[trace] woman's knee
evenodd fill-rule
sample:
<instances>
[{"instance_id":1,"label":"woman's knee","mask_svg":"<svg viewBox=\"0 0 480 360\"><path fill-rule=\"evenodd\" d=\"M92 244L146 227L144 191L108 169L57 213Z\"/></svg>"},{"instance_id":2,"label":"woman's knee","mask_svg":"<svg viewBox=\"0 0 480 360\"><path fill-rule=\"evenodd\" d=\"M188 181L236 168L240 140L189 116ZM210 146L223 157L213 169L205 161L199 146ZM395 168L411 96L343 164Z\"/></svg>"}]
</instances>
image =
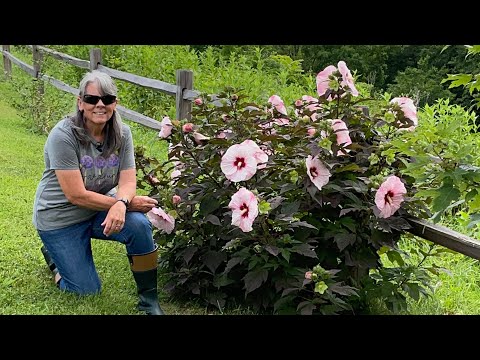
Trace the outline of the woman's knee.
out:
<instances>
[{"instance_id":1,"label":"woman's knee","mask_svg":"<svg viewBox=\"0 0 480 360\"><path fill-rule=\"evenodd\" d=\"M154 245L152 229L152 225L148 218L143 213L139 212L129 212L126 218L126 222L125 226L127 238L127 240L125 243L127 247L127 252L130 254L141 254L149 252L154 249Z\"/></svg>"},{"instance_id":2,"label":"woman's knee","mask_svg":"<svg viewBox=\"0 0 480 360\"><path fill-rule=\"evenodd\" d=\"M152 234L152 225L148 218L143 213L139 212L128 212L126 218L126 225L129 229L131 231L136 234L141 235L145 234L150 235Z\"/></svg>"}]
</instances>

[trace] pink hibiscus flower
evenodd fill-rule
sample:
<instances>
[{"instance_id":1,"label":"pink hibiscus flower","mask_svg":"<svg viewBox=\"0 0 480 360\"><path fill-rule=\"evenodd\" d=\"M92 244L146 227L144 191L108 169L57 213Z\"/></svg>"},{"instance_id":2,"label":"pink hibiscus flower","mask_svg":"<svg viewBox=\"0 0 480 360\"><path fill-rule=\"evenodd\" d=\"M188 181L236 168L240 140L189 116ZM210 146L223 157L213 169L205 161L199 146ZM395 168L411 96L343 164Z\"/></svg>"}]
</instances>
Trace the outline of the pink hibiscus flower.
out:
<instances>
[{"instance_id":1,"label":"pink hibiscus flower","mask_svg":"<svg viewBox=\"0 0 480 360\"><path fill-rule=\"evenodd\" d=\"M394 103L398 104L403 112L405 117L413 122L413 126L406 128L406 130L413 131L418 124L417 114L417 110L413 102L413 100L407 97L396 97L391 100L390 103Z\"/></svg>"},{"instance_id":2,"label":"pink hibiscus flower","mask_svg":"<svg viewBox=\"0 0 480 360\"><path fill-rule=\"evenodd\" d=\"M330 171L327 168L317 157L312 158L310 154L306 160L307 173L310 179L317 188L321 190L323 186L327 184L331 175Z\"/></svg>"},{"instance_id":3,"label":"pink hibiscus flower","mask_svg":"<svg viewBox=\"0 0 480 360\"><path fill-rule=\"evenodd\" d=\"M355 86L353 77L345 62L343 61L339 61L338 64L338 69L340 73L342 76L342 80L341 85L344 86L348 86L350 89L353 96L358 96L358 91Z\"/></svg>"},{"instance_id":4,"label":"pink hibiscus flower","mask_svg":"<svg viewBox=\"0 0 480 360\"><path fill-rule=\"evenodd\" d=\"M377 207L380 211L378 217L383 218L387 218L391 216L399 209L401 204L404 200L404 196L407 192L405 187L401 180L397 176L393 175L387 178L381 185L377 191L375 197L375 203Z\"/></svg>"},{"instance_id":5,"label":"pink hibiscus flower","mask_svg":"<svg viewBox=\"0 0 480 360\"><path fill-rule=\"evenodd\" d=\"M332 121L331 125L333 129L336 134L337 142L338 145L347 146L351 144L352 144L351 138L350 138L348 129L344 121L343 121L339 119L336 119ZM345 150L340 150L337 152L337 156L346 155L346 151L347 153L351 150L349 149L343 149Z\"/></svg>"},{"instance_id":6,"label":"pink hibiscus flower","mask_svg":"<svg viewBox=\"0 0 480 360\"><path fill-rule=\"evenodd\" d=\"M162 138L166 138L170 136L172 131L173 125L169 117L164 117L160 123L161 129L158 135L158 137Z\"/></svg>"},{"instance_id":7,"label":"pink hibiscus flower","mask_svg":"<svg viewBox=\"0 0 480 360\"><path fill-rule=\"evenodd\" d=\"M252 226L253 222L258 215L258 201L254 194L250 191L243 187L242 187L233 195L230 202L228 206L232 211L232 220L231 224L240 228L244 232L249 232L253 230Z\"/></svg>"},{"instance_id":8,"label":"pink hibiscus flower","mask_svg":"<svg viewBox=\"0 0 480 360\"><path fill-rule=\"evenodd\" d=\"M340 84L343 88L348 87L350 90L353 96L358 96L358 91L355 86L353 77L345 62L340 60L338 63L338 68L332 65L327 66L324 70L317 74L316 80L317 88L317 92L319 96L323 96L329 88L330 75L332 75L335 71L339 71L342 77ZM327 100L331 101L333 99L330 95Z\"/></svg>"},{"instance_id":9,"label":"pink hibiscus flower","mask_svg":"<svg viewBox=\"0 0 480 360\"><path fill-rule=\"evenodd\" d=\"M329 88L329 84L330 80L329 78L331 74L337 70L336 66L330 65L323 70L317 74L316 78L317 92L319 96L323 96ZM331 100L331 97L329 96L328 100Z\"/></svg>"},{"instance_id":10,"label":"pink hibiscus flower","mask_svg":"<svg viewBox=\"0 0 480 360\"><path fill-rule=\"evenodd\" d=\"M222 171L228 179L234 182L244 181L249 179L257 172L257 159L255 158L256 148L249 145L237 144L230 146L222 157L220 166Z\"/></svg>"},{"instance_id":11,"label":"pink hibiscus flower","mask_svg":"<svg viewBox=\"0 0 480 360\"><path fill-rule=\"evenodd\" d=\"M283 101L278 95L272 95L268 100L268 102L272 104L276 109L278 112L284 115L287 115L287 111Z\"/></svg>"},{"instance_id":12,"label":"pink hibiscus flower","mask_svg":"<svg viewBox=\"0 0 480 360\"><path fill-rule=\"evenodd\" d=\"M195 131L193 134L193 137L196 144L201 145L206 141L210 139L210 137L208 137L202 134Z\"/></svg>"},{"instance_id":13,"label":"pink hibiscus flower","mask_svg":"<svg viewBox=\"0 0 480 360\"><path fill-rule=\"evenodd\" d=\"M257 161L257 169L262 169L266 167L266 163L268 162L268 155L253 141L249 139L248 139L239 144L242 145L249 146L254 151L253 155Z\"/></svg>"},{"instance_id":14,"label":"pink hibiscus flower","mask_svg":"<svg viewBox=\"0 0 480 360\"><path fill-rule=\"evenodd\" d=\"M152 208L146 215L152 224L154 226L159 229L165 231L168 235L172 232L175 226L175 219L164 211L164 210L159 207L157 208Z\"/></svg>"}]
</instances>

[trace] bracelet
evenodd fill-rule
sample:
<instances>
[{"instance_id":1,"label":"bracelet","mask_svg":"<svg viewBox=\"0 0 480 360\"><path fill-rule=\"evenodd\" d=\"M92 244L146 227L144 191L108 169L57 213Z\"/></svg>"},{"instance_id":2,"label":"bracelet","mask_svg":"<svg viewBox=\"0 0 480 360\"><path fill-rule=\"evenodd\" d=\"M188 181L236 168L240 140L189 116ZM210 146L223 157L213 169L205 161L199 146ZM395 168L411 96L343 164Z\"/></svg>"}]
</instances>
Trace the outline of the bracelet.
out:
<instances>
[{"instance_id":1,"label":"bracelet","mask_svg":"<svg viewBox=\"0 0 480 360\"><path fill-rule=\"evenodd\" d=\"M126 208L127 209L128 209L129 203L128 199L124 198L120 198L122 199L117 199L117 202L121 202L125 204Z\"/></svg>"}]
</instances>

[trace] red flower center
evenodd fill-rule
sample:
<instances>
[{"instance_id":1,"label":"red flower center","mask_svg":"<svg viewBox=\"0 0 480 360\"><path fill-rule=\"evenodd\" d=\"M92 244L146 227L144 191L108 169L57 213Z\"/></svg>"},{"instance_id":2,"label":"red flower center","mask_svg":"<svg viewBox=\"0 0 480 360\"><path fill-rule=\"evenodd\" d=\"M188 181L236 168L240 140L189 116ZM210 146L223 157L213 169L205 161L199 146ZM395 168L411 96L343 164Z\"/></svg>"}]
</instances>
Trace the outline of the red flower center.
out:
<instances>
[{"instance_id":1,"label":"red flower center","mask_svg":"<svg viewBox=\"0 0 480 360\"><path fill-rule=\"evenodd\" d=\"M246 158L241 157L237 157L234 162L234 166L236 166L238 170L239 170L245 167L246 166L245 159Z\"/></svg>"},{"instance_id":2,"label":"red flower center","mask_svg":"<svg viewBox=\"0 0 480 360\"><path fill-rule=\"evenodd\" d=\"M246 217L248 217L248 213L249 209L247 205L245 203L240 206L240 210L242 214L241 216L245 218Z\"/></svg>"},{"instance_id":3,"label":"red flower center","mask_svg":"<svg viewBox=\"0 0 480 360\"><path fill-rule=\"evenodd\" d=\"M385 199L385 203L390 204L392 203L392 199L394 195L394 193L390 190L385 194L384 201Z\"/></svg>"}]
</instances>

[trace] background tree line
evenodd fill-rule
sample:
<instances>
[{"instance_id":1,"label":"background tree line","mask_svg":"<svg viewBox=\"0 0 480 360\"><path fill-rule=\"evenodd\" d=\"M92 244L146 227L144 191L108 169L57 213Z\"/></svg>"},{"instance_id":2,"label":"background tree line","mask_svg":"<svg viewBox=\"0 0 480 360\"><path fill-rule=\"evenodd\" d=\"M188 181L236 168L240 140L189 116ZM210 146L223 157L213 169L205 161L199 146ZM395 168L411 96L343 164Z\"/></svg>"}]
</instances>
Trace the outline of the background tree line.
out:
<instances>
[{"instance_id":1,"label":"background tree line","mask_svg":"<svg viewBox=\"0 0 480 360\"><path fill-rule=\"evenodd\" d=\"M478 72L478 63L471 57L466 57L465 47L461 45L450 46L442 51L444 45L269 45L260 47L264 50L265 55L285 55L296 61L300 61L303 71L315 75L329 64L336 64L340 58L345 61L351 69L356 69L356 75L362 81L372 85L375 93L387 92L405 95L415 99L417 106L422 106L433 103L437 98L449 98L452 102L468 108L472 105L472 96L462 87L448 89L449 83L440 84L449 74ZM232 53L253 53L256 46L244 45L223 45L217 46L221 54L227 57ZM198 51L204 51L208 46L197 45L191 47Z\"/></svg>"}]
</instances>

